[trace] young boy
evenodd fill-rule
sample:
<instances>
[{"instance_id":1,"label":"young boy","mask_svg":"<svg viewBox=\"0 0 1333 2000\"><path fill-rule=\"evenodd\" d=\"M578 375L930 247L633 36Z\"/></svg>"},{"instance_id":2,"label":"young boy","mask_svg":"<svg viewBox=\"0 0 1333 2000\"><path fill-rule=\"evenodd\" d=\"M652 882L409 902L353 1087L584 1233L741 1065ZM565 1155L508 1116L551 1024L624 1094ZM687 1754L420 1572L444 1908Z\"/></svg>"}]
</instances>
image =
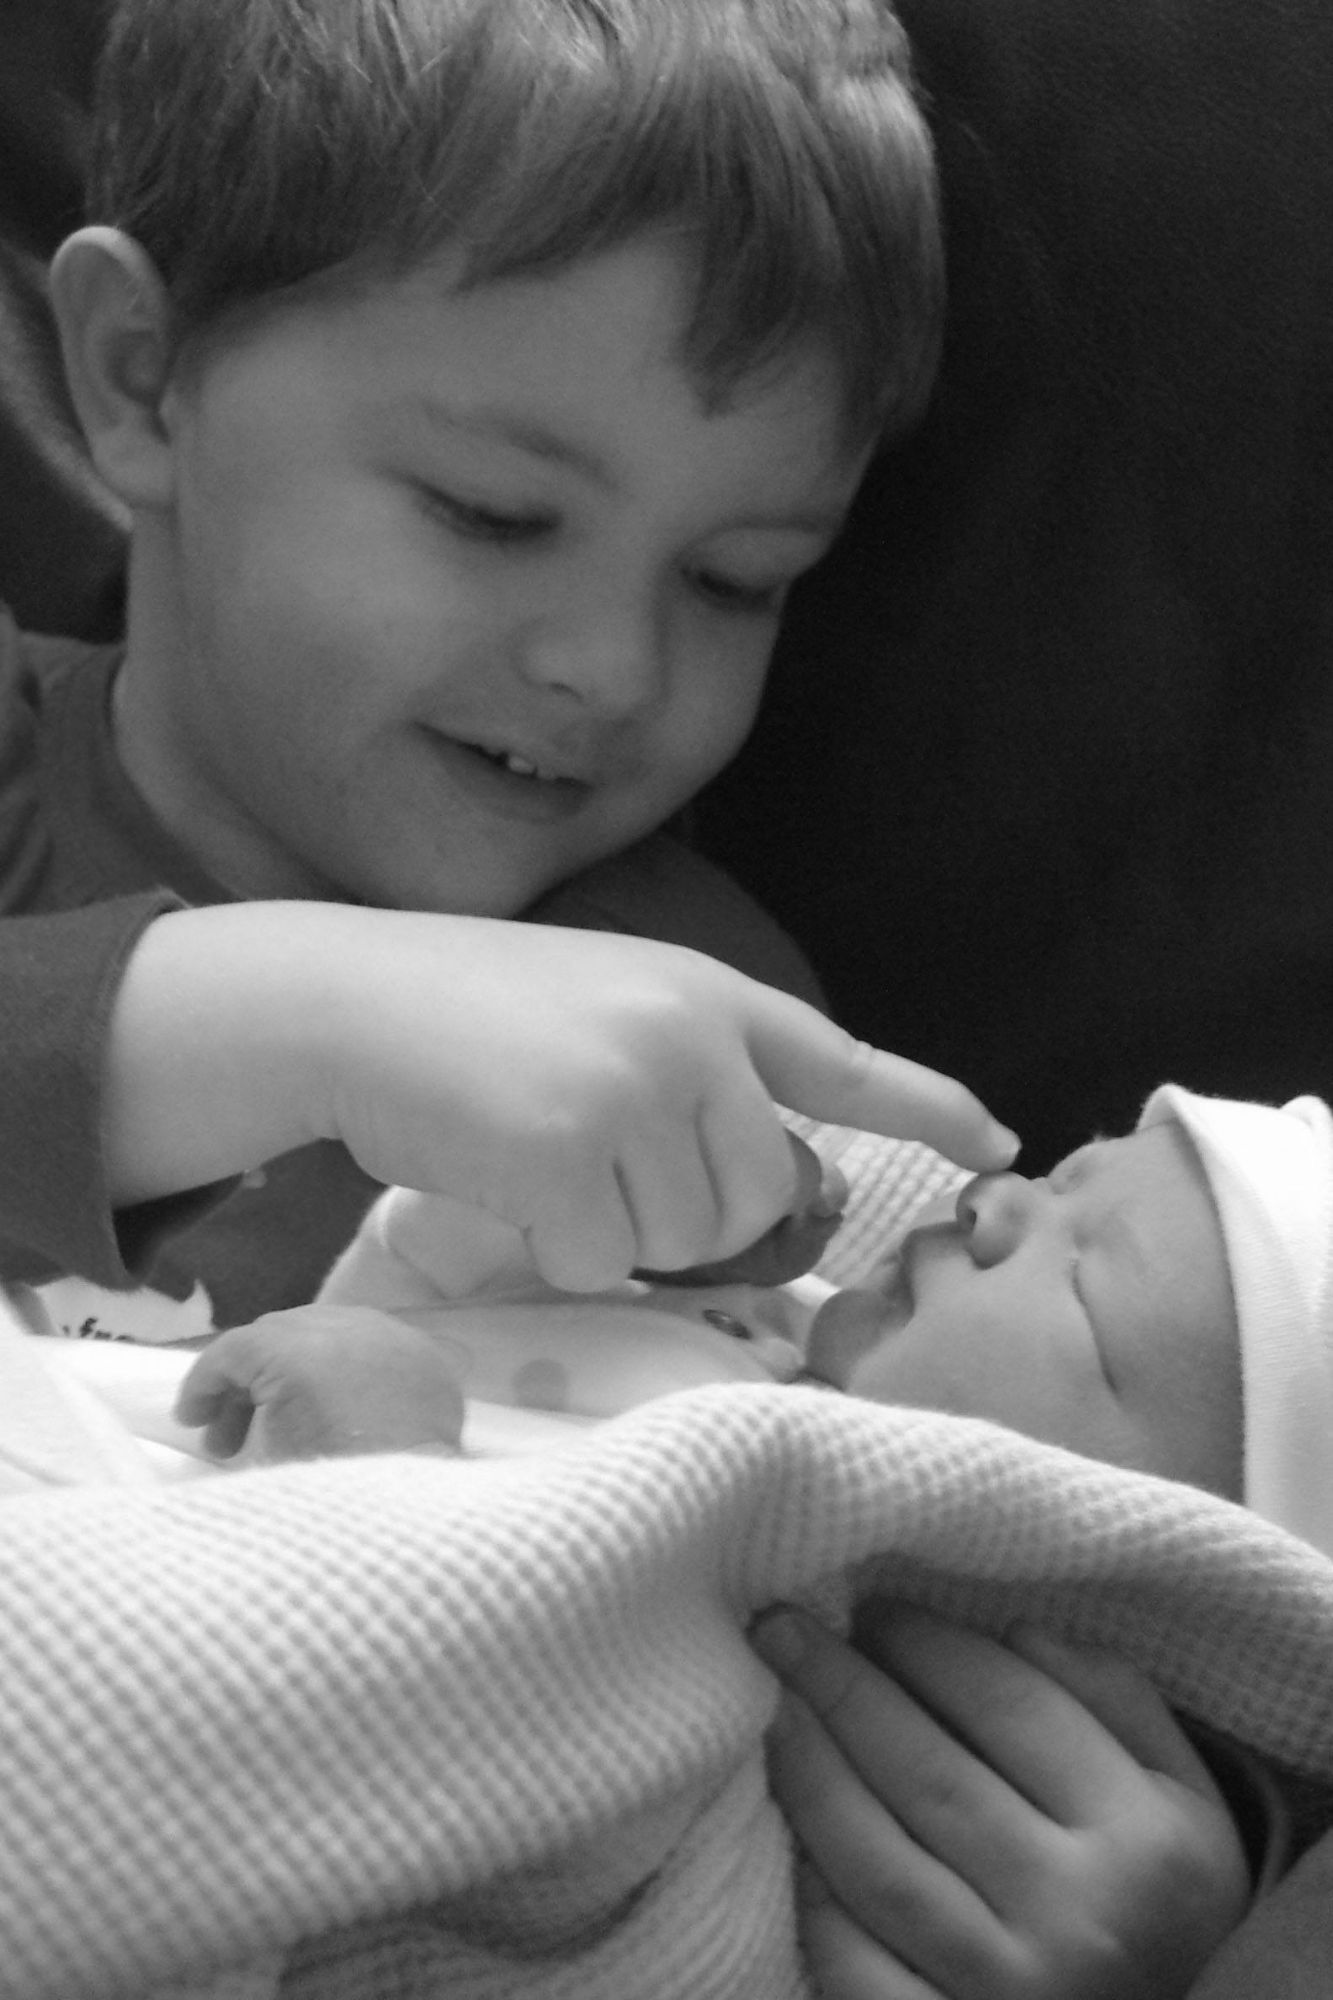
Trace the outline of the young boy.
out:
<instances>
[{"instance_id":1,"label":"young boy","mask_svg":"<svg viewBox=\"0 0 1333 2000\"><path fill-rule=\"evenodd\" d=\"M941 282L934 173L899 27L874 0L482 0L313 8L288 0L126 0L113 17L101 71L88 226L62 246L51 275L69 387L97 469L124 507L130 534L126 643L106 652L1 627L0 932L0 1239L6 1276L66 1283L56 1315L79 1332L185 1337L305 1298L384 1180L456 1194L518 1224L550 1280L577 1289L733 1251L784 1212L794 1175L773 1098L815 1115L924 1137L980 1168L1012 1144L959 1086L862 1049L771 984L815 996L798 959L732 888L655 834L736 751L752 722L785 591L827 549L875 443L921 408L938 346ZM729 958L760 985L680 945Z\"/></svg>"}]
</instances>

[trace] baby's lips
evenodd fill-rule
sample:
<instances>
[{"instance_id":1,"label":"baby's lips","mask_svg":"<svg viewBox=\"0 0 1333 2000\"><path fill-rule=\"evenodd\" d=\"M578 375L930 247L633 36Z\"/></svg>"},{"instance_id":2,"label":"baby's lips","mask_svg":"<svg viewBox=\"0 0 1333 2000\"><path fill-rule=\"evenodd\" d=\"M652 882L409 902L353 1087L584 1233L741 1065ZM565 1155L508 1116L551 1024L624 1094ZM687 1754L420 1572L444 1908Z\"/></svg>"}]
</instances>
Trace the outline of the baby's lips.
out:
<instances>
[{"instance_id":1,"label":"baby's lips","mask_svg":"<svg viewBox=\"0 0 1333 2000\"><path fill-rule=\"evenodd\" d=\"M805 1142L788 1133L798 1168L797 1207L751 1245L730 1257L676 1271L635 1270L634 1277L660 1285L695 1286L742 1283L774 1287L812 1270L840 1225L850 1193L845 1178L836 1166L826 1166Z\"/></svg>"}]
</instances>

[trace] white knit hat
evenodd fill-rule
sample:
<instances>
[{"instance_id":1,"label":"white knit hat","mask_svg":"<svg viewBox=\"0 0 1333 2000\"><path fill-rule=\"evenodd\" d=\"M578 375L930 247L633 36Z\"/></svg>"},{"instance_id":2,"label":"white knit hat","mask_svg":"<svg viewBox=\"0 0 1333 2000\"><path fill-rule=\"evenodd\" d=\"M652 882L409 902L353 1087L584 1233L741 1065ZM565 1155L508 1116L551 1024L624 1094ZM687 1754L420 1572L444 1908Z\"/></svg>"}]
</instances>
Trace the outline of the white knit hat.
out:
<instances>
[{"instance_id":1,"label":"white knit hat","mask_svg":"<svg viewBox=\"0 0 1333 2000\"><path fill-rule=\"evenodd\" d=\"M1189 1136L1204 1168L1222 1225L1240 1330L1244 1407L1245 1504L1333 1556L1333 1115L1320 1099L1304 1095L1280 1107L1199 1096L1169 1084L1152 1093L1140 1118L1140 1129L1174 1118Z\"/></svg>"}]
</instances>

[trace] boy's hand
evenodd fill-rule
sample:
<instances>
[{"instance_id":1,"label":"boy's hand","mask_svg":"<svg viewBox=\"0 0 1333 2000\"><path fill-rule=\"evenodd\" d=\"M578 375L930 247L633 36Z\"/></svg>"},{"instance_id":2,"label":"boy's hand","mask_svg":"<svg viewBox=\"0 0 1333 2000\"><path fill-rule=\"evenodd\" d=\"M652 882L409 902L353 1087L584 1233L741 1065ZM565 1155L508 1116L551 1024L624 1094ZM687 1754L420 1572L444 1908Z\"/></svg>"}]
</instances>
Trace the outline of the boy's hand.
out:
<instances>
[{"instance_id":1,"label":"boy's hand","mask_svg":"<svg viewBox=\"0 0 1333 2000\"><path fill-rule=\"evenodd\" d=\"M961 1084L855 1041L812 1008L690 950L632 938L472 918L275 902L171 913L150 924L129 962L113 1018L105 1112L110 1179L121 1203L201 1183L315 1137L340 1138L373 1177L447 1195L488 1209L525 1231L538 1272L559 1288L591 1292L623 1279L636 1265L665 1271L730 1256L750 1245L790 1209L797 1188L793 1157L773 1100L826 1121L922 1140L978 1170L1008 1163L1016 1143Z\"/></svg>"},{"instance_id":2,"label":"boy's hand","mask_svg":"<svg viewBox=\"0 0 1333 2000\"><path fill-rule=\"evenodd\" d=\"M798 1904L805 1958L821 2000L1178 2000L1248 1906L1250 1880L1238 1835L1212 1780L1158 1694L1134 1668L1023 1628L1003 1644L912 1609L877 1609L866 1636L873 1663L801 1614L778 1611L756 1625L753 1643L788 1686L770 1748L770 1781L799 1847Z\"/></svg>"},{"instance_id":3,"label":"boy's hand","mask_svg":"<svg viewBox=\"0 0 1333 2000\"><path fill-rule=\"evenodd\" d=\"M729 1258L667 1272L637 1267L633 1276L655 1284L700 1287L741 1283L776 1288L812 1270L843 1220L850 1190L839 1168L825 1165L806 1142L790 1131L787 1135L795 1166L796 1185L788 1212L759 1238Z\"/></svg>"},{"instance_id":4,"label":"boy's hand","mask_svg":"<svg viewBox=\"0 0 1333 2000\"><path fill-rule=\"evenodd\" d=\"M174 1415L184 1426L205 1426L205 1446L211 1457L231 1458L246 1446L248 1463L459 1445L464 1405L446 1340L364 1307L311 1306L272 1314L220 1333L204 1348L181 1384Z\"/></svg>"}]
</instances>

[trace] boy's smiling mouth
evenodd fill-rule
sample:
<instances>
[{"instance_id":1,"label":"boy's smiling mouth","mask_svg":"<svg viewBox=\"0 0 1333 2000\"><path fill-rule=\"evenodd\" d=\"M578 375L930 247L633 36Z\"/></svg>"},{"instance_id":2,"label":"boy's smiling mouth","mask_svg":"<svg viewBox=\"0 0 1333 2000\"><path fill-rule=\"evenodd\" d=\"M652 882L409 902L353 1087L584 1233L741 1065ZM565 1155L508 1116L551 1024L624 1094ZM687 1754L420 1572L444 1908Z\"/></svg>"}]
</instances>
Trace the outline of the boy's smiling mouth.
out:
<instances>
[{"instance_id":1,"label":"boy's smiling mouth","mask_svg":"<svg viewBox=\"0 0 1333 2000\"><path fill-rule=\"evenodd\" d=\"M427 725L422 730L437 760L446 768L452 781L493 809L539 820L557 820L572 816L587 802L594 789L591 779L562 772L546 762L509 747L450 735Z\"/></svg>"},{"instance_id":2,"label":"boy's smiling mouth","mask_svg":"<svg viewBox=\"0 0 1333 2000\"><path fill-rule=\"evenodd\" d=\"M514 775L536 779L542 782L556 782L557 775L542 770L535 764L518 753L509 751L498 752L490 751L482 745L474 745L479 751L491 761L499 763Z\"/></svg>"}]
</instances>

